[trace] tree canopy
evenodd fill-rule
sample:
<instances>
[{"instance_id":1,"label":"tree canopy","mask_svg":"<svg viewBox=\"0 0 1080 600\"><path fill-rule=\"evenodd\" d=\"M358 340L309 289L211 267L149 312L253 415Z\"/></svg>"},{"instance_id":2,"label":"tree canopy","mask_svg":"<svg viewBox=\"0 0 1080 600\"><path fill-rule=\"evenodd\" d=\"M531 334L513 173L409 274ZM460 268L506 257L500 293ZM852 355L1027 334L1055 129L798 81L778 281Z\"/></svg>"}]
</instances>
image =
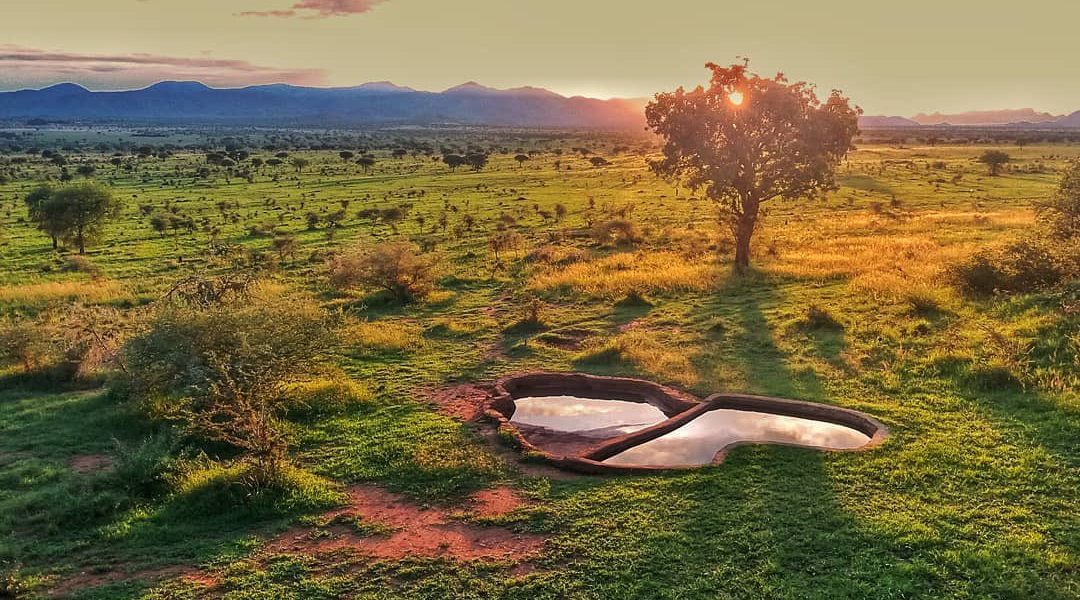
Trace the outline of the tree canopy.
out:
<instances>
[{"instance_id":1,"label":"tree canopy","mask_svg":"<svg viewBox=\"0 0 1080 600\"><path fill-rule=\"evenodd\" d=\"M35 189L26 197L30 218L38 225L40 229L52 237L54 248L59 238L76 246L80 254L84 254L86 245L97 237L105 223L121 209L121 203L113 194L110 188L94 182L81 182L56 189L45 187Z\"/></svg>"},{"instance_id":2,"label":"tree canopy","mask_svg":"<svg viewBox=\"0 0 1080 600\"><path fill-rule=\"evenodd\" d=\"M852 141L858 130L859 108L851 106L848 99L835 89L824 102L819 100L811 84L789 82L781 73L769 79L750 72L746 63L725 67L708 63L712 76L709 86L658 94L646 109L647 126L663 138L662 158L651 163L654 172L700 190L719 204L725 222L730 226L736 242L735 266L741 270L749 266L750 241L758 220L761 204L778 197L793 199L811 196L834 187L835 168L853 146Z\"/></svg>"},{"instance_id":3,"label":"tree canopy","mask_svg":"<svg viewBox=\"0 0 1080 600\"><path fill-rule=\"evenodd\" d=\"M1006 153L999 150L986 150L977 160L979 162L987 165L991 176L996 176L1000 173L1001 167L1008 163L1012 158Z\"/></svg>"}]
</instances>

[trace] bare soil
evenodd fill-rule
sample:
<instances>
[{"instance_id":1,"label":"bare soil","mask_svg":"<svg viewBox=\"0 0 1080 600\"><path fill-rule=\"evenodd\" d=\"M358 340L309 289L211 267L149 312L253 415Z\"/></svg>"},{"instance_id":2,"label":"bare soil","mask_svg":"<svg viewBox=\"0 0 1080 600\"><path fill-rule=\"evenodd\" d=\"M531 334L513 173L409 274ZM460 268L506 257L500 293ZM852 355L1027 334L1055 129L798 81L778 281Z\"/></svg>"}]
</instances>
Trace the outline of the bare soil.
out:
<instances>
[{"instance_id":1,"label":"bare soil","mask_svg":"<svg viewBox=\"0 0 1080 600\"><path fill-rule=\"evenodd\" d=\"M272 553L293 553L320 554L339 551L347 551L378 559L398 559L414 556L445 558L458 561L485 559L526 560L540 551L545 537L514 532L506 528L474 525L458 520L447 509L419 506L397 495L373 486L354 486L349 493L349 506L326 514L327 518L340 521L340 517L355 517L363 524L389 528L388 534L365 535L348 526L334 525L322 531L306 527L291 529L269 543L266 549ZM510 490L499 489L481 493L473 498L465 515L494 516L504 514L520 506L522 502Z\"/></svg>"}]
</instances>

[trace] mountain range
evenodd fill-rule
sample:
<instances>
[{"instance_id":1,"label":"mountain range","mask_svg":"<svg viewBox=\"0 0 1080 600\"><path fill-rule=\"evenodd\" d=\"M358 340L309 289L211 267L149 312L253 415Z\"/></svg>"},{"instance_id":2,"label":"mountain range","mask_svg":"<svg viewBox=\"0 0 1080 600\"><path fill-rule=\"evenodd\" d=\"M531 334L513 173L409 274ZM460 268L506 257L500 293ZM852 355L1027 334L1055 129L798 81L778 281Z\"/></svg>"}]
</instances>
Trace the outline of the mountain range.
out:
<instances>
[{"instance_id":1,"label":"mountain range","mask_svg":"<svg viewBox=\"0 0 1080 600\"><path fill-rule=\"evenodd\" d=\"M620 99L602 100L577 96L567 97L536 87L497 89L470 82L439 92L421 91L387 82L373 82L351 87L325 88L275 84L235 88L213 88L193 81L164 81L142 89L122 91L91 91L74 83L62 83L41 89L0 92L0 120L84 121L141 124L200 124L313 126L462 125L571 128L640 129L644 126L643 108L647 99ZM1080 128L1080 110L1064 117L1028 109L921 114L911 117L868 115L860 118L860 126L866 129L941 126L1005 126L1039 128Z\"/></svg>"},{"instance_id":2,"label":"mountain range","mask_svg":"<svg viewBox=\"0 0 1080 600\"><path fill-rule=\"evenodd\" d=\"M500 90L470 82L439 92L420 91L386 82L374 82L352 87L322 88L275 84L235 88L212 88L198 82L164 81L136 91L91 91L76 84L64 83L37 90L0 92L0 120L35 119L166 124L307 125L331 126L407 124L412 125L446 124L537 127L586 127L620 129L643 127L643 101L615 99L605 100L581 97L565 97L545 89L529 87Z\"/></svg>"},{"instance_id":3,"label":"mountain range","mask_svg":"<svg viewBox=\"0 0 1080 600\"><path fill-rule=\"evenodd\" d=\"M860 127L869 129L880 128L953 126L968 127L1011 127L1056 129L1069 128L1080 128L1080 111L1065 115L1055 115L1043 112L1038 112L1030 108L984 111L971 111L962 113L944 114L938 112L930 114L921 113L909 118L897 116L883 116L873 115L860 117Z\"/></svg>"}]
</instances>

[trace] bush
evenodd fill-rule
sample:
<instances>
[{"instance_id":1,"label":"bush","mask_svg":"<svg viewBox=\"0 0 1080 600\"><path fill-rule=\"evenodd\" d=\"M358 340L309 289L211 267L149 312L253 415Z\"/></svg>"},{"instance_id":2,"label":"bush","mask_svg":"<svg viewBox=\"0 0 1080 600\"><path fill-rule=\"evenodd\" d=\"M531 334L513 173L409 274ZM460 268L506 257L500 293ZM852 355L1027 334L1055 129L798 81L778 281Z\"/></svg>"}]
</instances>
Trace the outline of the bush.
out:
<instances>
[{"instance_id":1,"label":"bush","mask_svg":"<svg viewBox=\"0 0 1080 600\"><path fill-rule=\"evenodd\" d=\"M324 364L324 358L335 340L328 315L310 299L282 294L264 286L242 300L202 306L171 303L160 308L145 331L128 342L125 351L133 391L164 416L180 423L190 433L237 448L253 471L252 483L267 484L281 472L288 443L288 433L281 419L288 407L286 390L295 383L306 380Z\"/></svg>"},{"instance_id":2,"label":"bush","mask_svg":"<svg viewBox=\"0 0 1080 600\"><path fill-rule=\"evenodd\" d=\"M80 272L85 273L96 279L103 274L100 268L83 255L72 255L66 257L61 270L68 272Z\"/></svg>"},{"instance_id":3,"label":"bush","mask_svg":"<svg viewBox=\"0 0 1080 600\"><path fill-rule=\"evenodd\" d=\"M817 330L829 329L838 330L842 330L844 327L828 310L815 304L808 305L805 317L798 322L804 329Z\"/></svg>"},{"instance_id":4,"label":"bush","mask_svg":"<svg viewBox=\"0 0 1080 600\"><path fill-rule=\"evenodd\" d=\"M628 219L619 217L607 220L598 223L593 227L592 232L593 237L599 244L613 244L634 243L640 241L640 234L635 224Z\"/></svg>"},{"instance_id":5,"label":"bush","mask_svg":"<svg viewBox=\"0 0 1080 600\"><path fill-rule=\"evenodd\" d=\"M436 260L430 255L421 255L416 245L406 242L387 242L368 248L360 248L332 258L327 265L331 284L338 289L349 289L364 286L386 290L402 303L408 303L423 298L434 289Z\"/></svg>"},{"instance_id":6,"label":"bush","mask_svg":"<svg viewBox=\"0 0 1080 600\"><path fill-rule=\"evenodd\" d=\"M159 434L148 437L138 444L129 445L117 441L115 453L116 460L110 476L130 497L150 497L164 490L167 485L166 477L173 467L174 461L173 453L174 447L174 440L166 434Z\"/></svg>"},{"instance_id":7,"label":"bush","mask_svg":"<svg viewBox=\"0 0 1080 600\"><path fill-rule=\"evenodd\" d=\"M1028 293L1048 289L1062 282L1067 274L1059 259L1045 243L1034 241L1017 241L998 250L987 250L977 253L965 261L953 266L950 270L951 277L964 292L973 296L985 296L997 293Z\"/></svg>"},{"instance_id":8,"label":"bush","mask_svg":"<svg viewBox=\"0 0 1080 600\"><path fill-rule=\"evenodd\" d=\"M529 252L526 256L526 261L530 262L554 265L566 265L582 261L587 258L587 254L583 250L573 247L563 247L547 244L539 247Z\"/></svg>"},{"instance_id":9,"label":"bush","mask_svg":"<svg viewBox=\"0 0 1080 600\"><path fill-rule=\"evenodd\" d=\"M1050 201L1039 207L1039 217L1047 229L1051 238L1061 241L1070 241L1075 244L1080 244L1080 161L1071 164L1063 177L1056 193Z\"/></svg>"},{"instance_id":10,"label":"bush","mask_svg":"<svg viewBox=\"0 0 1080 600\"><path fill-rule=\"evenodd\" d=\"M18 364L24 372L31 373L55 362L57 354L52 335L43 324L29 321L8 320L0 323L0 361Z\"/></svg>"}]
</instances>

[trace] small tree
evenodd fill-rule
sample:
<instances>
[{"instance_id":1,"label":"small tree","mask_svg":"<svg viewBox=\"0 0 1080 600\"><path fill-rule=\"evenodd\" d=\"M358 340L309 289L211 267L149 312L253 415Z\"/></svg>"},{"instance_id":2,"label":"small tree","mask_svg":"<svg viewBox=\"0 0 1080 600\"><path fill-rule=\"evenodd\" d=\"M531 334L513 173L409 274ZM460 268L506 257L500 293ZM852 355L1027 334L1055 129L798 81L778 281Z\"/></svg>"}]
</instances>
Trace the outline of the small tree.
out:
<instances>
[{"instance_id":1,"label":"small tree","mask_svg":"<svg viewBox=\"0 0 1080 600\"><path fill-rule=\"evenodd\" d=\"M80 254L84 254L86 244L97 237L105 223L119 212L121 204L108 187L89 181L66 186L55 190L36 205L36 213L40 227L52 236L57 236L76 245Z\"/></svg>"},{"instance_id":2,"label":"small tree","mask_svg":"<svg viewBox=\"0 0 1080 600\"><path fill-rule=\"evenodd\" d=\"M465 160L474 171L481 171L488 162L488 154L480 152L469 153L465 158Z\"/></svg>"},{"instance_id":3,"label":"small tree","mask_svg":"<svg viewBox=\"0 0 1080 600\"><path fill-rule=\"evenodd\" d=\"M310 163L308 159L300 157L294 157L290 160L292 164L298 173L302 173L303 171Z\"/></svg>"},{"instance_id":4,"label":"small tree","mask_svg":"<svg viewBox=\"0 0 1080 600\"><path fill-rule=\"evenodd\" d=\"M517 250L523 246L525 240L519 233L511 231L496 231L489 239L489 246L493 253L496 265L501 265L501 253Z\"/></svg>"},{"instance_id":5,"label":"small tree","mask_svg":"<svg viewBox=\"0 0 1080 600\"><path fill-rule=\"evenodd\" d=\"M340 289L347 289L364 286L386 290L393 295L395 299L404 304L426 296L435 286L435 259L429 255L421 255L417 246L409 242L398 241L379 244L372 247L361 247L332 258L327 265L331 284Z\"/></svg>"},{"instance_id":6,"label":"small tree","mask_svg":"<svg viewBox=\"0 0 1080 600\"><path fill-rule=\"evenodd\" d=\"M977 160L979 162L988 166L990 175L995 176L999 175L1001 168L1011 160L1010 156L1005 152L997 150L986 150Z\"/></svg>"},{"instance_id":7,"label":"small tree","mask_svg":"<svg viewBox=\"0 0 1080 600\"><path fill-rule=\"evenodd\" d=\"M746 64L723 67L709 62L712 77L709 87L658 94L645 110L648 126L663 138L662 158L650 164L656 173L683 182L693 189L703 189L706 196L718 203L723 219L731 229L736 243L735 268L742 271L749 266L751 239L757 225L761 205L778 197L794 199L810 196L834 187L835 168L853 145L860 109L849 106L849 100L834 90L825 102L819 101L810 84L789 82L782 74L767 79L749 72Z\"/></svg>"},{"instance_id":8,"label":"small tree","mask_svg":"<svg viewBox=\"0 0 1080 600\"><path fill-rule=\"evenodd\" d=\"M295 236L287 235L282 235L274 238L271 243L272 249L278 254L279 260L283 262L288 258L295 259L296 253L299 247L299 242Z\"/></svg>"},{"instance_id":9,"label":"small tree","mask_svg":"<svg viewBox=\"0 0 1080 600\"><path fill-rule=\"evenodd\" d=\"M1038 206L1039 219L1046 227L1051 238L1061 241L1080 240L1080 161L1072 161L1065 170L1057 190L1051 199Z\"/></svg>"},{"instance_id":10,"label":"small tree","mask_svg":"<svg viewBox=\"0 0 1080 600\"><path fill-rule=\"evenodd\" d=\"M452 171L456 171L457 168L465 164L466 162L465 158L459 155L455 154L448 154L443 156L442 160Z\"/></svg>"},{"instance_id":11,"label":"small tree","mask_svg":"<svg viewBox=\"0 0 1080 600\"><path fill-rule=\"evenodd\" d=\"M27 207L29 220L36 224L38 228L50 237L54 250L58 247L59 239L64 230L64 224L60 214L48 213L44 210L45 205L55 190L52 186L44 185L33 189L25 196L24 201Z\"/></svg>"},{"instance_id":12,"label":"small tree","mask_svg":"<svg viewBox=\"0 0 1080 600\"><path fill-rule=\"evenodd\" d=\"M178 421L190 432L234 446L242 452L242 459L251 465L254 482L261 485L273 482L283 463L288 444L287 430L282 419L287 406L286 387L308 377L321 366L335 339L327 313L310 299L257 291L231 302L200 305L172 302L162 306L145 331L128 342L125 352L134 390L169 417Z\"/></svg>"},{"instance_id":13,"label":"small tree","mask_svg":"<svg viewBox=\"0 0 1080 600\"><path fill-rule=\"evenodd\" d=\"M513 159L518 162L519 166L523 167L525 162L530 160L530 157L524 154L517 154Z\"/></svg>"}]
</instances>

